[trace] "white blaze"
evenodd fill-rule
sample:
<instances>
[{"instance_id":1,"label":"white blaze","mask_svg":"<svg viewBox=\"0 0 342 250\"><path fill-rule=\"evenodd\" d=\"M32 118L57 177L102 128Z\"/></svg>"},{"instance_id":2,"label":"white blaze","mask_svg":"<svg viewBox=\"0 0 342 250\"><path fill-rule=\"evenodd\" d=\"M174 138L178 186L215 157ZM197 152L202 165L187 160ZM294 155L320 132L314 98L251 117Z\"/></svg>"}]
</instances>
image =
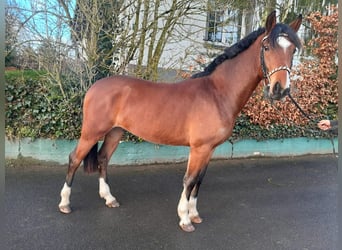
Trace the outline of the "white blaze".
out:
<instances>
[{"instance_id":1,"label":"white blaze","mask_svg":"<svg viewBox=\"0 0 342 250\"><path fill-rule=\"evenodd\" d=\"M288 71L287 74L286 84L285 88L290 88L290 76Z\"/></svg>"},{"instance_id":2,"label":"white blaze","mask_svg":"<svg viewBox=\"0 0 342 250\"><path fill-rule=\"evenodd\" d=\"M291 43L286 37L281 36L279 37L278 37L277 41L278 43L284 50L285 51L290 47ZM286 88L289 88L290 86L290 77L289 73L287 73Z\"/></svg>"},{"instance_id":3,"label":"white blaze","mask_svg":"<svg viewBox=\"0 0 342 250\"><path fill-rule=\"evenodd\" d=\"M282 36L281 36L279 37L278 37L277 41L280 46L285 50L291 45L291 42L286 38Z\"/></svg>"}]
</instances>

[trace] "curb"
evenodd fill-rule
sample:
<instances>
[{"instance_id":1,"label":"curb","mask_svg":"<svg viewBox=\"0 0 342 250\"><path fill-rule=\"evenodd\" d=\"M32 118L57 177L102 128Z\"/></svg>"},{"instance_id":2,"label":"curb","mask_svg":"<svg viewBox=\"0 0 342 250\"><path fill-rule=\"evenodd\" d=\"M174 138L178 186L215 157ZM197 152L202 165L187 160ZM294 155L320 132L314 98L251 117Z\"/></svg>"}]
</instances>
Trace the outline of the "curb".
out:
<instances>
[{"instance_id":1,"label":"curb","mask_svg":"<svg viewBox=\"0 0 342 250\"><path fill-rule=\"evenodd\" d=\"M250 139L237 141L233 143L226 142L217 147L213 155L212 159L226 159L250 157L273 157L296 156L311 154L330 154L338 150L338 138L331 139L294 138L285 139L258 141ZM121 142L110 160L110 164L121 165L136 165L162 163L167 163L182 162L187 160L189 151L189 147L179 146L174 146L158 145L146 142L132 143L134 142ZM31 157L38 160L51 161L61 164L67 164L69 154L77 144L77 140L62 140L40 139L33 140L29 138L13 141L5 140L5 157L9 159L15 159L20 156L27 157Z\"/></svg>"}]
</instances>

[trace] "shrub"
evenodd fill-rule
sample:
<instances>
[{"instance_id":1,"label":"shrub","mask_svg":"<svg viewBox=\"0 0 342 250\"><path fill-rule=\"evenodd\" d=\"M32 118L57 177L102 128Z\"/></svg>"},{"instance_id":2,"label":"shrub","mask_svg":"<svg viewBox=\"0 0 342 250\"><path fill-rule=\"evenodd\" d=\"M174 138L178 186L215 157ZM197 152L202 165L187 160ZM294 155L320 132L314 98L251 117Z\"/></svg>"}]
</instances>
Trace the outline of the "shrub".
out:
<instances>
[{"instance_id":1,"label":"shrub","mask_svg":"<svg viewBox=\"0 0 342 250\"><path fill-rule=\"evenodd\" d=\"M24 71L9 71L5 73L6 87L5 85L6 107L6 114L5 116L6 124L5 128L7 137L12 138L24 137L41 138L60 138L73 139L79 136L81 120L81 102L83 97L82 93L70 97L66 101L59 92L59 88L51 83L48 79L45 72L40 72L29 70Z\"/></svg>"}]
</instances>

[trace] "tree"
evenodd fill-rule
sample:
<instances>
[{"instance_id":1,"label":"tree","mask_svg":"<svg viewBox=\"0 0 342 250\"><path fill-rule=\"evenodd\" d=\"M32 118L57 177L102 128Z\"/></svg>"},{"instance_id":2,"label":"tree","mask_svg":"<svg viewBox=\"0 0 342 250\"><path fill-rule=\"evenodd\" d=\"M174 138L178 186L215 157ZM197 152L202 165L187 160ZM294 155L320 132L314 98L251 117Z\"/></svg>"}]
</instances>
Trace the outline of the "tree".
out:
<instances>
[{"instance_id":1,"label":"tree","mask_svg":"<svg viewBox=\"0 0 342 250\"><path fill-rule=\"evenodd\" d=\"M17 28L19 27L20 23L17 16L16 17L15 12L11 12L8 8L5 11L5 19L6 25L5 34L6 38L5 43L5 65L6 67L11 66L16 66L17 64L17 53L16 46L18 42L17 33Z\"/></svg>"},{"instance_id":2,"label":"tree","mask_svg":"<svg viewBox=\"0 0 342 250\"><path fill-rule=\"evenodd\" d=\"M65 12L65 18L69 27L77 58L84 64L84 68L86 75L85 89L93 83L93 82L114 72L118 72L122 73L123 70L120 64L120 49L123 45L123 43L127 46L128 39L122 34L127 26L122 21L123 19L130 20L131 15L125 12L123 5L124 1L88 0L90 1L76 1L76 7L74 8L70 5L68 1L58 0Z\"/></svg>"},{"instance_id":3,"label":"tree","mask_svg":"<svg viewBox=\"0 0 342 250\"><path fill-rule=\"evenodd\" d=\"M85 62L85 69L89 83L89 85L95 80L107 75L122 74L127 70L127 65L134 60L136 64L135 74L138 77L157 80L157 76L158 66L165 46L172 36L176 25L182 25L181 20L197 10L198 1L182 0L163 1L141 0L119 1L99 0L77 1L75 11L65 0L58 0L65 12L65 17L69 24L73 40L76 42L79 48L78 53L79 57Z\"/></svg>"}]
</instances>

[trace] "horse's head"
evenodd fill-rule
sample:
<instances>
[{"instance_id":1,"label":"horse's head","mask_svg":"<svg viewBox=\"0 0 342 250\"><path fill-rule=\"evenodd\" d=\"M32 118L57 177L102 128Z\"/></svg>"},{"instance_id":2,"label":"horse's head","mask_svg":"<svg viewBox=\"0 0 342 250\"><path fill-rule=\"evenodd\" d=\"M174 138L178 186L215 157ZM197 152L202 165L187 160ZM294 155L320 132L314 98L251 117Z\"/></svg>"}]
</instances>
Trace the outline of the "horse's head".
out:
<instances>
[{"instance_id":1,"label":"horse's head","mask_svg":"<svg viewBox=\"0 0 342 250\"><path fill-rule=\"evenodd\" d=\"M288 25L280 23L276 23L276 12L274 11L267 17L266 26L266 30L264 38L262 40L260 56L264 80L266 84L266 95L273 100L278 100L286 96L290 90L290 72L292 65L293 56L297 49L301 49L301 43L299 38L296 33L298 30L302 22L302 18L301 14L295 21Z\"/></svg>"}]
</instances>

